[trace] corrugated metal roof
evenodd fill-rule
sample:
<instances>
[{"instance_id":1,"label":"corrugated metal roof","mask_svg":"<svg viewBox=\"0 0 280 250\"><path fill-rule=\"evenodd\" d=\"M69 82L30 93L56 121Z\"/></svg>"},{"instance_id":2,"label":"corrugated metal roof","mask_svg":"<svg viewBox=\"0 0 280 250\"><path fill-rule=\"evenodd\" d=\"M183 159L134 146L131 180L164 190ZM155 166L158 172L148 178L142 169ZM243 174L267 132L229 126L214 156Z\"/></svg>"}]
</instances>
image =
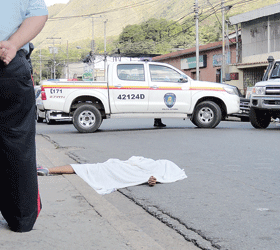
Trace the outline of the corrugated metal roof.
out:
<instances>
[{"instance_id":1,"label":"corrugated metal roof","mask_svg":"<svg viewBox=\"0 0 280 250\"><path fill-rule=\"evenodd\" d=\"M237 24L250 21L253 20L263 17L264 17L280 13L280 3L275 3L277 4L267 6L251 11L245 13L230 17L229 19L231 24Z\"/></svg>"}]
</instances>

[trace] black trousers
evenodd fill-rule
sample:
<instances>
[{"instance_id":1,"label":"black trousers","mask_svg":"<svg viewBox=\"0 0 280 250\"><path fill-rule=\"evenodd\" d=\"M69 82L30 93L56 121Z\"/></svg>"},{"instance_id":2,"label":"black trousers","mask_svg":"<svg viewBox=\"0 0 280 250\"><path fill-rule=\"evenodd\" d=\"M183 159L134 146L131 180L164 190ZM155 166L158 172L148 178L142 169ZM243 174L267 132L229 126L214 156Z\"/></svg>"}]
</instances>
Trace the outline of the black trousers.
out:
<instances>
[{"instance_id":1,"label":"black trousers","mask_svg":"<svg viewBox=\"0 0 280 250\"><path fill-rule=\"evenodd\" d=\"M36 165L35 132L35 97L33 84L31 77L30 66L23 51L19 51L15 57L7 67L0 60L0 157L1 161L0 166L0 211L7 222L10 229L17 232L26 232L31 230L34 225L41 208L41 203L38 188Z\"/></svg>"}]
</instances>

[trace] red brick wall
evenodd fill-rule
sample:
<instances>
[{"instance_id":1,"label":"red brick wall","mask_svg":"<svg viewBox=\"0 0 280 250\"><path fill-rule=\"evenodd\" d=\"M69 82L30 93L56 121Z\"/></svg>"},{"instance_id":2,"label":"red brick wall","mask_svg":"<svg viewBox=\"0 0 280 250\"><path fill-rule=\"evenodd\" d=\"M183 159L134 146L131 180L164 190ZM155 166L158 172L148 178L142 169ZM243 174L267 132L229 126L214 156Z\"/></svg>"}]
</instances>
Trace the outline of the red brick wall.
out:
<instances>
[{"instance_id":1,"label":"red brick wall","mask_svg":"<svg viewBox=\"0 0 280 250\"><path fill-rule=\"evenodd\" d=\"M207 67L205 68L200 68L200 80L205 81L216 82L216 75L217 69L219 69L222 67L218 66L214 67L213 64L213 56L215 55L222 54L222 47L214 49L209 49L205 51L201 51L199 55L207 55ZM195 78L196 72L196 68L192 69L184 70L181 69L181 59L192 57L196 56L195 52L190 54L181 56L174 58L161 60L161 62L168 63L181 70L189 76L193 78ZM231 64L235 64L236 62L236 57L235 44L230 45L231 57Z\"/></svg>"}]
</instances>

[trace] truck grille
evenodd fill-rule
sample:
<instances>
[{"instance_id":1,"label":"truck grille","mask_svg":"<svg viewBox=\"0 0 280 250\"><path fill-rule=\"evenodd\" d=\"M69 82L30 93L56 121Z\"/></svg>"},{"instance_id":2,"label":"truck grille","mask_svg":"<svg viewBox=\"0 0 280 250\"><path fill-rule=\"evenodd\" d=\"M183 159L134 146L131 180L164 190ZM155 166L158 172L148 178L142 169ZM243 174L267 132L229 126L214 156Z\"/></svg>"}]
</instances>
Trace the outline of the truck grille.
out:
<instances>
[{"instance_id":1,"label":"truck grille","mask_svg":"<svg viewBox=\"0 0 280 250\"><path fill-rule=\"evenodd\" d=\"M266 95L279 95L280 97L280 86L267 86L266 89Z\"/></svg>"},{"instance_id":2,"label":"truck grille","mask_svg":"<svg viewBox=\"0 0 280 250\"><path fill-rule=\"evenodd\" d=\"M274 100L264 100L264 104L269 105L280 105L280 101Z\"/></svg>"},{"instance_id":3,"label":"truck grille","mask_svg":"<svg viewBox=\"0 0 280 250\"><path fill-rule=\"evenodd\" d=\"M249 107L250 99L240 98L240 109L241 113L245 114L249 114L250 106Z\"/></svg>"}]
</instances>

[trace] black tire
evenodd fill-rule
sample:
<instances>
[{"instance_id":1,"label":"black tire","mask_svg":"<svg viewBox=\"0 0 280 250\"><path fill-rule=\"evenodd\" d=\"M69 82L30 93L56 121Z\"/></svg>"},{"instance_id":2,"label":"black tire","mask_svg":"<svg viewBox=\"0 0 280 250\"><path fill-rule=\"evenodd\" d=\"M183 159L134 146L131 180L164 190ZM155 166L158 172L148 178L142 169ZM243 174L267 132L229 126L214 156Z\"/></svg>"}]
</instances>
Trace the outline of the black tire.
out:
<instances>
[{"instance_id":1,"label":"black tire","mask_svg":"<svg viewBox=\"0 0 280 250\"><path fill-rule=\"evenodd\" d=\"M36 119L37 123L43 123L44 119L40 117L39 116L39 111L40 110L36 109Z\"/></svg>"},{"instance_id":2,"label":"black tire","mask_svg":"<svg viewBox=\"0 0 280 250\"><path fill-rule=\"evenodd\" d=\"M84 133L92 133L96 131L100 126L102 122L102 117L100 111L94 106L89 104L85 104L76 109L73 115L73 124L74 126L79 132Z\"/></svg>"},{"instance_id":3,"label":"black tire","mask_svg":"<svg viewBox=\"0 0 280 250\"><path fill-rule=\"evenodd\" d=\"M205 101L203 102L198 104L195 108L194 113L192 119L193 124L200 128L215 128L220 122L222 117L222 113L220 107L215 103L211 101Z\"/></svg>"},{"instance_id":4,"label":"black tire","mask_svg":"<svg viewBox=\"0 0 280 250\"><path fill-rule=\"evenodd\" d=\"M250 121L253 127L257 129L264 129L268 127L271 121L271 117L266 111L260 110L253 108L251 108L249 114Z\"/></svg>"},{"instance_id":5,"label":"black tire","mask_svg":"<svg viewBox=\"0 0 280 250\"><path fill-rule=\"evenodd\" d=\"M193 124L198 127L198 126L195 122L193 118L193 117L190 119Z\"/></svg>"},{"instance_id":6,"label":"black tire","mask_svg":"<svg viewBox=\"0 0 280 250\"><path fill-rule=\"evenodd\" d=\"M46 110L45 115L46 123L49 125L53 124L56 122L54 120L50 119L48 112Z\"/></svg>"}]
</instances>

